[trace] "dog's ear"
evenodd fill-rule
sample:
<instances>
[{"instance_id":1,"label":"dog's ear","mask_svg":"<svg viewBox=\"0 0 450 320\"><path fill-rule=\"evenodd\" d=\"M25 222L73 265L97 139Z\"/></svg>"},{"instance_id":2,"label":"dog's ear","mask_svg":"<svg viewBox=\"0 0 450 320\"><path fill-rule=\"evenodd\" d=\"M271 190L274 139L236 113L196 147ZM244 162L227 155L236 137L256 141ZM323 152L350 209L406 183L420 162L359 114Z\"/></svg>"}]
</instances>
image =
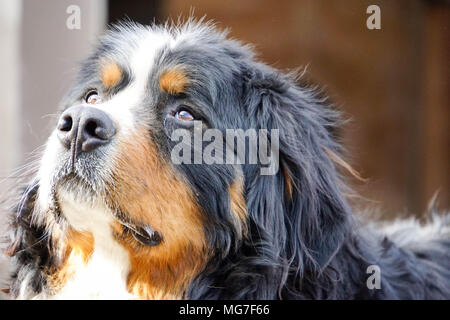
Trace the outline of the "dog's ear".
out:
<instances>
[{"instance_id":1,"label":"dog's ear","mask_svg":"<svg viewBox=\"0 0 450 320\"><path fill-rule=\"evenodd\" d=\"M274 245L273 249L289 262L289 268L296 267L300 273L309 272L315 274L322 273L343 244L349 217L350 209L342 192L343 183L329 154L337 155L339 148L333 137L334 128L338 122L338 115L324 104L323 100L315 97L312 90L299 88L290 77L282 75L267 67L259 65L247 69L244 94L244 105L254 128L279 129L279 171L274 175L261 175L258 170L247 168L246 173L246 180L249 215L259 229L256 234L264 234L268 237L276 237L267 241Z\"/></svg>"}]
</instances>

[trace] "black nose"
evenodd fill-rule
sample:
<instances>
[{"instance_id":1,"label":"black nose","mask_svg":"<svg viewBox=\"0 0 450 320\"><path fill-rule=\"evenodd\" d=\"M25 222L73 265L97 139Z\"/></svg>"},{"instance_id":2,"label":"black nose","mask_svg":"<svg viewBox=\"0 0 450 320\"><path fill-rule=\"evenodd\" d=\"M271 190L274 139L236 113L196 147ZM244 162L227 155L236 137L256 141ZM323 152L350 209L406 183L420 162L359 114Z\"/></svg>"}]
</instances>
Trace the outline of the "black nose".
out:
<instances>
[{"instance_id":1,"label":"black nose","mask_svg":"<svg viewBox=\"0 0 450 320\"><path fill-rule=\"evenodd\" d=\"M116 131L113 123L110 117L104 112L96 108L81 106L75 106L66 110L61 116L57 125L58 137L63 145L69 150L74 147L77 152L89 152L99 147L108 143L114 135Z\"/></svg>"}]
</instances>

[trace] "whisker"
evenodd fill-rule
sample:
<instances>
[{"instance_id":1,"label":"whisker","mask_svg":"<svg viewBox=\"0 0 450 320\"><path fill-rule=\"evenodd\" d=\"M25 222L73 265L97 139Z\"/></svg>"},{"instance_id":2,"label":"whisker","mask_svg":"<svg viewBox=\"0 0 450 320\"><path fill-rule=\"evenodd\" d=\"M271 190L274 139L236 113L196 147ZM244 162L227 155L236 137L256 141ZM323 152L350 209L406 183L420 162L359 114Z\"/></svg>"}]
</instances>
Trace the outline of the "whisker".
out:
<instances>
[{"instance_id":1,"label":"whisker","mask_svg":"<svg viewBox=\"0 0 450 320\"><path fill-rule=\"evenodd\" d=\"M34 181L31 185L27 186L27 187L25 191L21 198L18 210L16 214L17 218L18 218L24 207L29 195L32 190L38 186L38 181Z\"/></svg>"},{"instance_id":2,"label":"whisker","mask_svg":"<svg viewBox=\"0 0 450 320\"><path fill-rule=\"evenodd\" d=\"M48 233L45 233L44 235L37 239L39 240L37 241L33 244L27 247L16 252L15 253L15 254L23 252L32 248L43 241L49 238L49 237Z\"/></svg>"}]
</instances>

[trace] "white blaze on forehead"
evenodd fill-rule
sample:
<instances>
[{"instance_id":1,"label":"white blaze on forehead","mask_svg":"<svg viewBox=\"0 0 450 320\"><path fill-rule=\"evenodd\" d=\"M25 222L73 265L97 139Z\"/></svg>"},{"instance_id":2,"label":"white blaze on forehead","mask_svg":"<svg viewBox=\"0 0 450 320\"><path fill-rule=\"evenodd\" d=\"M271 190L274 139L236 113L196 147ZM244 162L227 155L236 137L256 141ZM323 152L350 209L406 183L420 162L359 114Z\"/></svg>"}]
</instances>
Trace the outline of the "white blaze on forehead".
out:
<instances>
[{"instance_id":1,"label":"white blaze on forehead","mask_svg":"<svg viewBox=\"0 0 450 320\"><path fill-rule=\"evenodd\" d=\"M149 31L145 33L139 43L130 60L130 64L134 77L134 81L142 90L146 87L151 70L152 71L155 64L155 59L158 53L165 47L169 45L173 40L172 36L166 31Z\"/></svg>"},{"instance_id":2,"label":"white blaze on forehead","mask_svg":"<svg viewBox=\"0 0 450 320\"><path fill-rule=\"evenodd\" d=\"M124 88L108 100L93 106L109 114L118 127L118 131L120 135L126 135L130 133L136 125L133 115L133 110L140 108L145 96L149 92L148 87L149 77L155 66L155 60L159 52L173 40L172 36L168 32L160 31L147 30L142 32L136 41L136 44L130 48L130 56L127 62L128 66L131 71L131 82Z\"/></svg>"}]
</instances>

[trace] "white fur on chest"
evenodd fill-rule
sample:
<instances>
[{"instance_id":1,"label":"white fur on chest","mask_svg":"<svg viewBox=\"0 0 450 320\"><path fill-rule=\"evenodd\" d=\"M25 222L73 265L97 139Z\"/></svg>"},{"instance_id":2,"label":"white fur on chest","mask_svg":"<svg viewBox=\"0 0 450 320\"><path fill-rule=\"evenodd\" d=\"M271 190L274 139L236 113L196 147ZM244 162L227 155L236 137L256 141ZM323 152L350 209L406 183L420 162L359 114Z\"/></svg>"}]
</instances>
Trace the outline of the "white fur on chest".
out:
<instances>
[{"instance_id":1,"label":"white fur on chest","mask_svg":"<svg viewBox=\"0 0 450 320\"><path fill-rule=\"evenodd\" d=\"M126 278L129 270L128 253L121 248L111 248L107 251L96 246L92 256L87 264L80 263L79 265L73 267L77 269L73 276L67 282L63 288L55 295L48 298L55 299L131 299L134 297L126 291Z\"/></svg>"},{"instance_id":2,"label":"white fur on chest","mask_svg":"<svg viewBox=\"0 0 450 320\"><path fill-rule=\"evenodd\" d=\"M71 196L62 192L61 195L61 207L64 214L70 225L78 231L90 232L94 238L94 250L87 264L81 259L75 258L68 262L73 264L69 266L74 272L65 284L63 288L55 295L47 298L54 299L131 299L134 297L126 291L126 281L130 268L129 255L127 251L115 241L112 235L111 224L113 220L111 213L102 206L89 206L78 203L71 198Z\"/></svg>"}]
</instances>

